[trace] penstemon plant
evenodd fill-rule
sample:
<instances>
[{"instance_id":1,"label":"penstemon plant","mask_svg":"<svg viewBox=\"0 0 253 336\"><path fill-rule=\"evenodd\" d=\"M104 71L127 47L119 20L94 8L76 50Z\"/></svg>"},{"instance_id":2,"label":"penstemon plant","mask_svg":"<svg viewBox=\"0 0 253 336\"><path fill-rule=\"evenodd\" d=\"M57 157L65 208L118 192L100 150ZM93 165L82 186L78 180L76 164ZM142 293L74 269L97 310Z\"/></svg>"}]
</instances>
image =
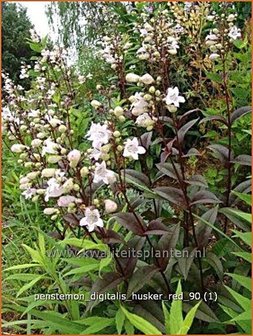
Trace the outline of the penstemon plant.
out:
<instances>
[{"instance_id":1,"label":"penstemon plant","mask_svg":"<svg viewBox=\"0 0 253 336\"><path fill-rule=\"evenodd\" d=\"M236 25L236 14L233 8L227 4L222 4L225 14L215 13L209 4L173 3L168 9L164 3L158 6L139 4L135 9L127 10L129 25L127 32L120 26L114 34L103 36L98 42L99 54L110 67L113 74L106 86L97 82L96 93L83 95L86 82L92 79L92 73L85 77L79 74L67 65L67 53L61 47L47 48L46 41L34 36L30 43L31 47L39 53L33 68L22 67L21 78L31 78L31 89L25 92L21 86L16 86L7 75L3 73L3 124L6 146L19 155L18 163L24 167L19 180L22 196L27 200L38 203L54 229L55 241L68 249L74 246L81 253L83 248L101 249L110 254L99 269L99 276L91 274L88 289L91 293L103 294L117 290L128 298L134 293L144 293L151 290L163 295L163 299L181 291L181 282L176 290L175 283L179 279L185 280L184 295L189 296L192 291L199 292L199 300L204 299L208 293L219 287L223 280L224 271L220 256L214 253L209 243L218 244L219 238L232 243L227 231L236 223L242 230L248 227L238 219L232 221L231 207L239 200L234 192L245 193L250 192L248 179L235 186L232 176L239 165L249 165L249 156L245 154L234 157L232 143L234 122L251 110L249 106L237 108L229 84L229 64L234 42L240 38L242 33ZM124 322L127 333L134 332L124 319L129 320L135 328L145 333L188 332L197 310L202 309L209 317L199 315L201 321L217 323L218 319L210 310L216 303L203 301L190 310L191 306L184 306L184 310L192 312L183 321L182 306L173 301L169 313L165 303L159 305L158 310L163 309L166 321L166 330L155 317L148 322L129 312L120 304L116 315L117 331L121 331ZM212 143L206 145L221 162L227 172L224 180L225 192L214 193L199 166L192 168L191 162L200 162L204 156L209 160L209 152L199 146L196 140L202 135L199 129L208 122L222 122L225 137L221 137L218 144ZM223 94L225 109L223 114L206 116L209 100L205 97L216 74L221 77L214 89ZM191 71L197 73L198 83L194 93L180 88L180 84L185 88L185 78L175 71L180 58L188 60ZM175 307L179 307L181 320L177 327L168 325L168 320L175 315ZM90 314L100 300L91 300L85 307L85 313ZM186 257L176 257L174 252L178 250L196 253L196 260L191 253ZM68 302L65 302L69 320L76 320ZM137 298L133 300L141 312L145 311L142 302ZM210 276L211 270L215 271L215 286L211 285ZM53 279L62 285L61 276ZM207 74L209 68L215 69L211 76ZM198 104L192 104L194 94ZM83 272L89 275L86 264ZM67 275L76 274L68 269ZM73 265L82 267L76 260ZM201 14L202 20L195 20ZM199 71L197 63L202 64ZM97 262L94 268L97 272Z\"/></svg>"}]
</instances>

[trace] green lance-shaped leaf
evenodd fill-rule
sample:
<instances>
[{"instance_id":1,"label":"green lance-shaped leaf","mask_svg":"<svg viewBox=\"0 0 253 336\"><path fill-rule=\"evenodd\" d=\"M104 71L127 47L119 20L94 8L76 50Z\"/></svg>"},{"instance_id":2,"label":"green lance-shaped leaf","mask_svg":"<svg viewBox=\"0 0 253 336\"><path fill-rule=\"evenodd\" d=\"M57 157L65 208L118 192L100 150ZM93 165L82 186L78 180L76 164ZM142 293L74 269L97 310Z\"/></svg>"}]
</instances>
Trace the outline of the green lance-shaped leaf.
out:
<instances>
[{"instance_id":1,"label":"green lance-shaped leaf","mask_svg":"<svg viewBox=\"0 0 253 336\"><path fill-rule=\"evenodd\" d=\"M122 306L121 308L123 311L126 317L134 327L138 330L139 330L146 335L160 335L162 334L160 330L159 330L149 322L143 318L135 314L131 313L128 311Z\"/></svg>"}]
</instances>

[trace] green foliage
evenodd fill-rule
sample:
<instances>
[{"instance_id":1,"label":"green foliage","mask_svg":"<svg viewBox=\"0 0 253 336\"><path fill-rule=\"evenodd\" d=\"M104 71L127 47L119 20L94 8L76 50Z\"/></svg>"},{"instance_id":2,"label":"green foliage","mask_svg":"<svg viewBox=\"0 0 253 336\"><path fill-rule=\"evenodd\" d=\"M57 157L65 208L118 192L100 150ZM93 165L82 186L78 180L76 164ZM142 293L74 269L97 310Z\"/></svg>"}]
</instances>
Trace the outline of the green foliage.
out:
<instances>
[{"instance_id":1,"label":"green foliage","mask_svg":"<svg viewBox=\"0 0 253 336\"><path fill-rule=\"evenodd\" d=\"M31 63L30 59L34 54L27 43L27 39L30 38L30 31L33 27L27 15L25 8L20 5L14 3L2 2L2 51L3 49L2 58L2 69L9 73L11 79L17 83L21 83L19 78L20 72L20 67L23 62L29 64Z\"/></svg>"}]
</instances>

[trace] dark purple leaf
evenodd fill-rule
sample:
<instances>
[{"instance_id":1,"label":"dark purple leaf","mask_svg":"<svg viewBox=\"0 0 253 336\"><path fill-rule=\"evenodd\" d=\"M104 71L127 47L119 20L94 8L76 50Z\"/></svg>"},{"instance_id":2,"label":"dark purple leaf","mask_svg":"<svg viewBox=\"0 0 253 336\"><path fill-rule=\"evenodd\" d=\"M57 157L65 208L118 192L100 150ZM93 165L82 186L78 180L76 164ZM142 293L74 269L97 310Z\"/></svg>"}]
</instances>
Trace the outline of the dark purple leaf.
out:
<instances>
[{"instance_id":1,"label":"dark purple leaf","mask_svg":"<svg viewBox=\"0 0 253 336\"><path fill-rule=\"evenodd\" d=\"M158 194L158 195L167 200L175 204L183 206L184 202L184 197L183 193L180 189L172 187L158 187L153 190Z\"/></svg>"},{"instance_id":2,"label":"dark purple leaf","mask_svg":"<svg viewBox=\"0 0 253 336\"><path fill-rule=\"evenodd\" d=\"M252 108L251 106L245 106L240 108L239 108L232 113L231 116L231 123L232 123L239 118L244 115L251 112Z\"/></svg>"},{"instance_id":3,"label":"dark purple leaf","mask_svg":"<svg viewBox=\"0 0 253 336\"><path fill-rule=\"evenodd\" d=\"M105 229L104 232L103 239L102 237L103 242L107 244L124 243L124 239L116 232L110 229Z\"/></svg>"},{"instance_id":4,"label":"dark purple leaf","mask_svg":"<svg viewBox=\"0 0 253 336\"><path fill-rule=\"evenodd\" d=\"M167 123L169 123L172 127L174 124L173 119L169 117L165 116L161 116L159 119L159 120L164 122Z\"/></svg>"},{"instance_id":5,"label":"dark purple leaf","mask_svg":"<svg viewBox=\"0 0 253 336\"><path fill-rule=\"evenodd\" d=\"M207 190L201 190L197 192L196 192L192 198L191 201L191 205L197 204L201 204L210 203L210 204L214 203L222 203L213 193Z\"/></svg>"},{"instance_id":6,"label":"dark purple leaf","mask_svg":"<svg viewBox=\"0 0 253 336\"><path fill-rule=\"evenodd\" d=\"M249 228L249 223L241 217L240 217L233 211L234 209L232 208L226 207L219 210L219 212L223 214L234 224L239 228L245 231L249 231L250 227Z\"/></svg>"},{"instance_id":7,"label":"dark purple leaf","mask_svg":"<svg viewBox=\"0 0 253 336\"><path fill-rule=\"evenodd\" d=\"M190 177L189 178L189 179L185 181L187 183L191 185L197 185L195 186L206 187L204 188L208 187L208 185L205 179L202 175L194 175Z\"/></svg>"},{"instance_id":8,"label":"dark purple leaf","mask_svg":"<svg viewBox=\"0 0 253 336\"><path fill-rule=\"evenodd\" d=\"M139 215L135 215L137 216L137 219L135 216L133 213L129 213L121 212L113 215L113 216L117 221L119 224L136 234L140 236L143 236L145 231L146 231L145 225L142 219Z\"/></svg>"},{"instance_id":9,"label":"dark purple leaf","mask_svg":"<svg viewBox=\"0 0 253 336\"><path fill-rule=\"evenodd\" d=\"M224 163L228 161L229 149L226 147L222 145L218 144L212 144L214 145L209 145L207 148L211 149L214 153L216 158L220 160L223 164ZM232 154L231 157L233 157L233 154L231 153Z\"/></svg>"},{"instance_id":10,"label":"dark purple leaf","mask_svg":"<svg viewBox=\"0 0 253 336\"><path fill-rule=\"evenodd\" d=\"M136 183L141 185L142 186L149 186L149 181L148 177L144 174L135 170L131 169L126 169L125 171L126 177L130 182L132 181ZM122 174L123 176L123 172L122 170Z\"/></svg>"},{"instance_id":11,"label":"dark purple leaf","mask_svg":"<svg viewBox=\"0 0 253 336\"><path fill-rule=\"evenodd\" d=\"M63 216L63 219L68 223L74 226L80 225L79 224L79 220L72 214L67 214Z\"/></svg>"},{"instance_id":12,"label":"dark purple leaf","mask_svg":"<svg viewBox=\"0 0 253 336\"><path fill-rule=\"evenodd\" d=\"M194 113L200 112L202 110L198 109L192 109L194 110L190 110L186 112L182 115L181 114L178 118L180 124L182 124L182 123L185 119L187 117Z\"/></svg>"},{"instance_id":13,"label":"dark purple leaf","mask_svg":"<svg viewBox=\"0 0 253 336\"><path fill-rule=\"evenodd\" d=\"M156 165L159 170L160 171L167 176L168 176L178 181L178 177L177 177L178 175L180 179L182 179L182 175L181 173L180 166L176 163L174 163L174 167L173 167L172 163L166 162L164 163L160 163ZM176 168L177 174L175 171ZM175 170L174 168L175 166Z\"/></svg>"},{"instance_id":14,"label":"dark purple leaf","mask_svg":"<svg viewBox=\"0 0 253 336\"><path fill-rule=\"evenodd\" d=\"M119 273L113 272L107 272L109 273L105 273L102 278L98 278L94 283L92 287L90 292L93 293L101 294L109 291L117 287L124 279ZM87 306L87 311L89 311L96 303L96 301L90 301Z\"/></svg>"},{"instance_id":15,"label":"dark purple leaf","mask_svg":"<svg viewBox=\"0 0 253 336\"><path fill-rule=\"evenodd\" d=\"M136 271L135 271L130 280L129 283L127 291L127 298L133 294L131 293L135 293L139 291L145 284L149 282L155 273L158 272L158 268L154 265L150 265L141 267Z\"/></svg>"},{"instance_id":16,"label":"dark purple leaf","mask_svg":"<svg viewBox=\"0 0 253 336\"><path fill-rule=\"evenodd\" d=\"M189 247L187 247L182 250L182 256L178 257L178 267L181 274L183 275L184 279L185 280L186 280L192 264L194 260L195 254L195 250L196 252L197 248L193 249ZM185 250L188 253L184 253Z\"/></svg>"},{"instance_id":17,"label":"dark purple leaf","mask_svg":"<svg viewBox=\"0 0 253 336\"><path fill-rule=\"evenodd\" d=\"M207 245L208 244L210 235L211 235L212 229L210 226L206 225L205 221L208 222L213 225L215 223L217 216L218 212L218 208L216 207L214 207L203 214L201 217L204 221L203 221L199 220L197 225L195 229L198 243L198 248L201 249Z\"/></svg>"},{"instance_id":18,"label":"dark purple leaf","mask_svg":"<svg viewBox=\"0 0 253 336\"><path fill-rule=\"evenodd\" d=\"M140 142L142 146L146 148L146 150L148 149L151 143L152 135L154 133L150 132L145 132L147 133L142 134L140 138Z\"/></svg>"},{"instance_id":19,"label":"dark purple leaf","mask_svg":"<svg viewBox=\"0 0 253 336\"><path fill-rule=\"evenodd\" d=\"M168 233L168 228L164 225L160 219L155 219L157 220L153 220L148 224L147 228L147 232L146 230L145 235L162 235Z\"/></svg>"},{"instance_id":20,"label":"dark purple leaf","mask_svg":"<svg viewBox=\"0 0 253 336\"><path fill-rule=\"evenodd\" d=\"M199 119L199 118L192 120L187 123L179 129L178 134L178 139L179 143L182 143L186 134Z\"/></svg>"},{"instance_id":21,"label":"dark purple leaf","mask_svg":"<svg viewBox=\"0 0 253 336\"><path fill-rule=\"evenodd\" d=\"M178 241L180 229L180 223L178 223L168 228L168 232L167 234L162 236L159 241L157 245L156 250L159 251L159 255L156 259L157 266L162 270L162 271L166 269L169 260L171 255L172 250L175 248Z\"/></svg>"},{"instance_id":22,"label":"dark purple leaf","mask_svg":"<svg viewBox=\"0 0 253 336\"><path fill-rule=\"evenodd\" d=\"M231 160L232 163L237 163L241 165L251 166L252 162L252 157L249 155L241 155L237 156L234 160Z\"/></svg>"},{"instance_id":23,"label":"dark purple leaf","mask_svg":"<svg viewBox=\"0 0 253 336\"><path fill-rule=\"evenodd\" d=\"M216 115L212 115L214 116L209 116L202 119L199 124L209 121L217 121L221 122L226 125L228 125L226 119L222 116Z\"/></svg>"},{"instance_id":24,"label":"dark purple leaf","mask_svg":"<svg viewBox=\"0 0 253 336\"><path fill-rule=\"evenodd\" d=\"M138 258L138 252L141 251L145 241L144 237L141 238L137 236L127 242L121 249L119 255L117 255L118 262L119 262L124 271L124 273L126 278L130 277L134 271ZM121 270L118 264L116 264L117 269L120 273L122 271Z\"/></svg>"},{"instance_id":25,"label":"dark purple leaf","mask_svg":"<svg viewBox=\"0 0 253 336\"><path fill-rule=\"evenodd\" d=\"M187 153L188 154L183 155L183 157L198 156L201 155L199 151L195 148L191 148Z\"/></svg>"}]
</instances>

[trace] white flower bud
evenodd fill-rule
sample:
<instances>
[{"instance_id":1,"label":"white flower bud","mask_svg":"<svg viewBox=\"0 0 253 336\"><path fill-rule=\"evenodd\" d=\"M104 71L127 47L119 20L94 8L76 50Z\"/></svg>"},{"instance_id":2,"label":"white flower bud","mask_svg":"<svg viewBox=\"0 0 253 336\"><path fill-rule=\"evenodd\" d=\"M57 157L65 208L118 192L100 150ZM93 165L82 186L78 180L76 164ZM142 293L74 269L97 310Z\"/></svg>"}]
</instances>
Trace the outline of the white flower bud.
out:
<instances>
[{"instance_id":1,"label":"white flower bud","mask_svg":"<svg viewBox=\"0 0 253 336\"><path fill-rule=\"evenodd\" d=\"M235 17L233 14L231 14L227 17L227 21L230 22L234 21Z\"/></svg>"},{"instance_id":2,"label":"white flower bud","mask_svg":"<svg viewBox=\"0 0 253 336\"><path fill-rule=\"evenodd\" d=\"M74 179L70 178L62 185L64 186L62 186L64 190L66 193L71 191L72 190L74 185L73 180Z\"/></svg>"},{"instance_id":3,"label":"white flower bud","mask_svg":"<svg viewBox=\"0 0 253 336\"><path fill-rule=\"evenodd\" d=\"M118 120L121 122L124 122L126 119L123 115L119 117L118 116Z\"/></svg>"},{"instance_id":4,"label":"white flower bud","mask_svg":"<svg viewBox=\"0 0 253 336\"><path fill-rule=\"evenodd\" d=\"M67 129L68 128L64 125L60 125L58 128L59 132L61 133L65 133Z\"/></svg>"},{"instance_id":5,"label":"white flower bud","mask_svg":"<svg viewBox=\"0 0 253 336\"><path fill-rule=\"evenodd\" d=\"M168 53L172 55L176 55L177 54L177 50L175 49L170 49L169 48Z\"/></svg>"},{"instance_id":6,"label":"white flower bud","mask_svg":"<svg viewBox=\"0 0 253 336\"><path fill-rule=\"evenodd\" d=\"M103 105L98 101L96 100L92 100L91 102L91 106L96 109L100 107L101 106Z\"/></svg>"},{"instance_id":7,"label":"white flower bud","mask_svg":"<svg viewBox=\"0 0 253 336\"><path fill-rule=\"evenodd\" d=\"M22 177L23 178L20 178L19 182L21 183L19 184L24 184L29 183L29 179L26 177Z\"/></svg>"},{"instance_id":8,"label":"white flower bud","mask_svg":"<svg viewBox=\"0 0 253 336\"><path fill-rule=\"evenodd\" d=\"M149 89L149 91L151 94L155 93L156 90L154 86L151 86Z\"/></svg>"},{"instance_id":9,"label":"white flower bud","mask_svg":"<svg viewBox=\"0 0 253 336\"><path fill-rule=\"evenodd\" d=\"M144 97L145 100L148 101L152 100L152 96L148 94L145 94Z\"/></svg>"},{"instance_id":10,"label":"white flower bud","mask_svg":"<svg viewBox=\"0 0 253 336\"><path fill-rule=\"evenodd\" d=\"M67 157L70 163L70 166L73 168L75 168L80 160L81 156L81 152L79 150L73 149L75 150L70 151Z\"/></svg>"},{"instance_id":11,"label":"white flower bud","mask_svg":"<svg viewBox=\"0 0 253 336\"><path fill-rule=\"evenodd\" d=\"M43 211L44 214L47 215L52 215L58 212L58 209L54 208L45 208Z\"/></svg>"},{"instance_id":12,"label":"white flower bud","mask_svg":"<svg viewBox=\"0 0 253 336\"><path fill-rule=\"evenodd\" d=\"M33 163L31 162L25 162L24 165L25 168L31 168L33 165Z\"/></svg>"},{"instance_id":13,"label":"white flower bud","mask_svg":"<svg viewBox=\"0 0 253 336\"><path fill-rule=\"evenodd\" d=\"M177 107L173 105L169 105L167 106L168 110L172 113L175 113L177 111Z\"/></svg>"},{"instance_id":14,"label":"white flower bud","mask_svg":"<svg viewBox=\"0 0 253 336\"><path fill-rule=\"evenodd\" d=\"M119 117L120 116L122 115L124 110L123 109L122 107L118 106L116 108L115 106L114 112L113 112L115 116Z\"/></svg>"},{"instance_id":15,"label":"white flower bud","mask_svg":"<svg viewBox=\"0 0 253 336\"><path fill-rule=\"evenodd\" d=\"M42 139L46 138L47 136L47 134L43 132L41 132L37 134L37 138Z\"/></svg>"},{"instance_id":16,"label":"white flower bud","mask_svg":"<svg viewBox=\"0 0 253 336\"><path fill-rule=\"evenodd\" d=\"M117 210L117 206L116 202L113 201L109 199L105 199L107 200L104 200L105 210L106 213L112 213L116 211Z\"/></svg>"},{"instance_id":17,"label":"white flower bud","mask_svg":"<svg viewBox=\"0 0 253 336\"><path fill-rule=\"evenodd\" d=\"M141 53L143 54L139 54L138 57L140 60L145 60L149 59L149 54L147 53Z\"/></svg>"},{"instance_id":18,"label":"white flower bud","mask_svg":"<svg viewBox=\"0 0 253 336\"><path fill-rule=\"evenodd\" d=\"M33 141L32 139L31 145L33 148L37 148L38 147L42 144L42 140L38 139L34 139Z\"/></svg>"},{"instance_id":19,"label":"white flower bud","mask_svg":"<svg viewBox=\"0 0 253 336\"><path fill-rule=\"evenodd\" d=\"M107 144L107 145L102 146L100 150L101 150L102 153L108 153L111 148L111 144ZM118 132L117 130L116 132Z\"/></svg>"},{"instance_id":20,"label":"white flower bud","mask_svg":"<svg viewBox=\"0 0 253 336\"><path fill-rule=\"evenodd\" d=\"M81 177L84 177L88 175L89 173L89 169L87 167L83 167L80 171Z\"/></svg>"},{"instance_id":21,"label":"white flower bud","mask_svg":"<svg viewBox=\"0 0 253 336\"><path fill-rule=\"evenodd\" d=\"M32 198L32 202L37 202L39 198L39 195L37 195Z\"/></svg>"},{"instance_id":22,"label":"white flower bud","mask_svg":"<svg viewBox=\"0 0 253 336\"><path fill-rule=\"evenodd\" d=\"M11 147L11 151L15 153L22 153L26 147L27 146L25 146L21 144L13 144Z\"/></svg>"},{"instance_id":23,"label":"white flower bud","mask_svg":"<svg viewBox=\"0 0 253 336\"><path fill-rule=\"evenodd\" d=\"M79 191L80 190L80 186L78 184L74 184L73 187L74 192L75 191Z\"/></svg>"},{"instance_id":24,"label":"white flower bud","mask_svg":"<svg viewBox=\"0 0 253 336\"><path fill-rule=\"evenodd\" d=\"M143 75L141 78L140 76L140 80L143 84L148 85L152 84L154 82L154 78L149 74L147 74Z\"/></svg>"},{"instance_id":25,"label":"white flower bud","mask_svg":"<svg viewBox=\"0 0 253 336\"><path fill-rule=\"evenodd\" d=\"M48 178L54 176L54 175L56 171L56 169L54 168L45 168L47 169L43 169L41 175L43 176L41 177L46 177Z\"/></svg>"},{"instance_id":26,"label":"white flower bud","mask_svg":"<svg viewBox=\"0 0 253 336\"><path fill-rule=\"evenodd\" d=\"M117 138L118 137L120 137L121 133L118 131L114 131L113 134L113 136Z\"/></svg>"},{"instance_id":27,"label":"white flower bud","mask_svg":"<svg viewBox=\"0 0 253 336\"><path fill-rule=\"evenodd\" d=\"M20 131L22 132L27 130L27 126L23 125L20 126Z\"/></svg>"},{"instance_id":28,"label":"white flower bud","mask_svg":"<svg viewBox=\"0 0 253 336\"><path fill-rule=\"evenodd\" d=\"M35 172L31 172L26 175L26 177L30 180L32 180L36 178L40 173L41 172L36 171Z\"/></svg>"},{"instance_id":29,"label":"white flower bud","mask_svg":"<svg viewBox=\"0 0 253 336\"><path fill-rule=\"evenodd\" d=\"M48 164L49 163L56 163L60 161L61 160L61 156L55 155L51 155L47 157Z\"/></svg>"},{"instance_id":30,"label":"white flower bud","mask_svg":"<svg viewBox=\"0 0 253 336\"><path fill-rule=\"evenodd\" d=\"M130 83L137 83L139 80L140 78L141 77L133 73L130 73L126 75L126 81Z\"/></svg>"}]
</instances>

